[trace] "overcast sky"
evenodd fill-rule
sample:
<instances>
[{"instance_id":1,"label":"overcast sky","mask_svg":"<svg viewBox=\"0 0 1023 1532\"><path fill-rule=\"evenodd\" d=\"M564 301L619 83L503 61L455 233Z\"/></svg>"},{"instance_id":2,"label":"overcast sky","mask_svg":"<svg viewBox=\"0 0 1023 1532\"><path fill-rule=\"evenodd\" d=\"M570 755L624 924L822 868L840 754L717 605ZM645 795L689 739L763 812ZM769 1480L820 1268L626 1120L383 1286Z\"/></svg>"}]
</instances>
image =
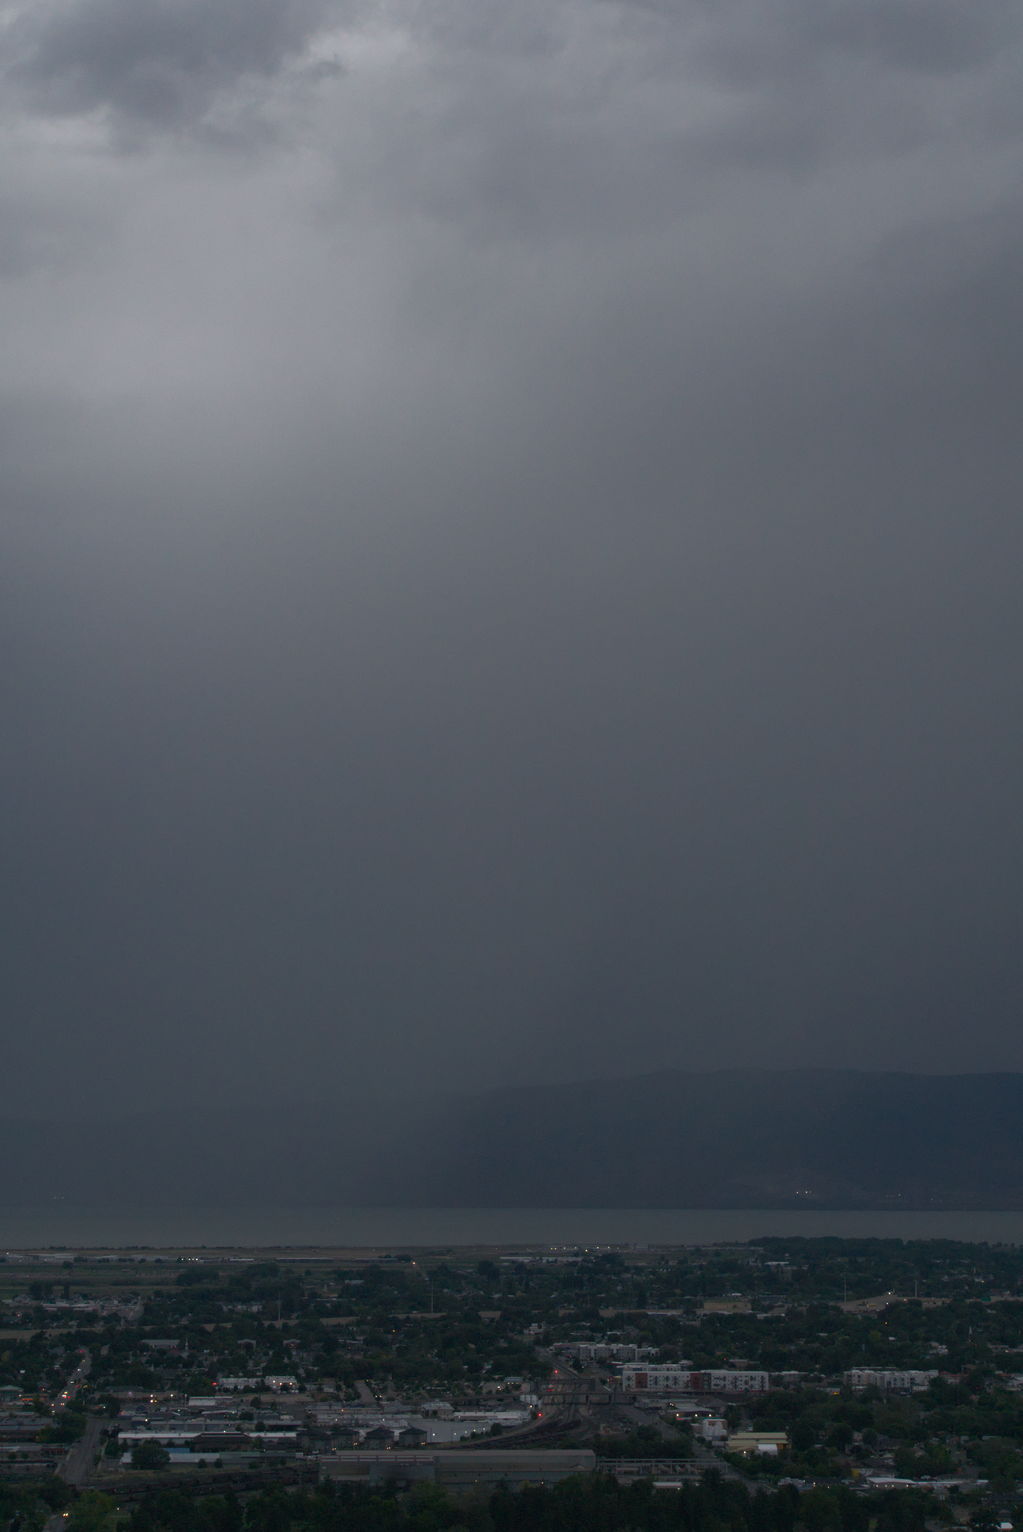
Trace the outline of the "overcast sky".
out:
<instances>
[{"instance_id":1,"label":"overcast sky","mask_svg":"<svg viewBox=\"0 0 1023 1532\"><path fill-rule=\"evenodd\" d=\"M1022 403L1023 11L1010 0L6 0L2 15L0 256L4 886L3 1077L7 1110L467 1084L755 1064L951 1070L1023 1069Z\"/></svg>"}]
</instances>

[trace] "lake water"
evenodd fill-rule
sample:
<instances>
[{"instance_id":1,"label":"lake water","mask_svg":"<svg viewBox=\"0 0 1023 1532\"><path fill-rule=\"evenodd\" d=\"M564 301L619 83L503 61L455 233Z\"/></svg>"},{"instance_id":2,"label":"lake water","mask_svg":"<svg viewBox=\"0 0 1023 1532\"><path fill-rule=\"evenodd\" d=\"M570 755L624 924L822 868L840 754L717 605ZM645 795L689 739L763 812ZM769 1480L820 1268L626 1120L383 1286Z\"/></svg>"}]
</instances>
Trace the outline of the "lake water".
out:
<instances>
[{"instance_id":1,"label":"lake water","mask_svg":"<svg viewBox=\"0 0 1023 1532\"><path fill-rule=\"evenodd\" d=\"M290 1208L147 1208L78 1207L54 1201L42 1207L0 1207L0 1251L38 1248L279 1246L368 1248L418 1246L682 1245L740 1241L772 1235L948 1239L1023 1244L1023 1212L857 1212L733 1210Z\"/></svg>"}]
</instances>

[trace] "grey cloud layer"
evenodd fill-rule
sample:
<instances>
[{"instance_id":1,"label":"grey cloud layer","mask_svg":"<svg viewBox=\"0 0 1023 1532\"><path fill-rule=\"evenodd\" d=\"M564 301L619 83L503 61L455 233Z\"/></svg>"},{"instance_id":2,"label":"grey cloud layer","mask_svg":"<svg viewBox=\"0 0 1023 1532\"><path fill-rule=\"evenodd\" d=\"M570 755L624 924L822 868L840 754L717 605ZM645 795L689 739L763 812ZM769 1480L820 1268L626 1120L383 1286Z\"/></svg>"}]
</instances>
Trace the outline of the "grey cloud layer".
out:
<instances>
[{"instance_id":1,"label":"grey cloud layer","mask_svg":"<svg viewBox=\"0 0 1023 1532\"><path fill-rule=\"evenodd\" d=\"M106 1055L138 1100L180 1091L322 1091L334 1083L584 1075L670 1063L797 1062L949 1068L1020 1067L1019 675L1020 316L1019 88L1023 23L1008 4L621 4L160 5L104 3L24 8L13 25L16 105L4 124L11 188L0 216L0 399L7 584L0 612L8 664L8 1080L31 1101L41 1073L68 1098Z\"/></svg>"},{"instance_id":2,"label":"grey cloud layer","mask_svg":"<svg viewBox=\"0 0 1023 1532\"><path fill-rule=\"evenodd\" d=\"M149 127L175 128L200 126L221 95L247 86L249 81L272 77L299 57L328 14L328 0L219 0L213 5L194 0L97 0L73 5L45 2L25 9L11 29L16 61L13 76L37 110L72 115L104 110L119 119Z\"/></svg>"}]
</instances>

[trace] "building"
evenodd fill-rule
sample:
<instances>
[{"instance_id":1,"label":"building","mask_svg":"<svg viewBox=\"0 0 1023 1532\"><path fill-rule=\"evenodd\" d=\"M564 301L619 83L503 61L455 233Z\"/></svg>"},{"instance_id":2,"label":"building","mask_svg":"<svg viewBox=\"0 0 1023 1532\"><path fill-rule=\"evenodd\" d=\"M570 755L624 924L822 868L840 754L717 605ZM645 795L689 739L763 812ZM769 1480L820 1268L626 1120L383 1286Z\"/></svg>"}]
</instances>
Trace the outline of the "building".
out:
<instances>
[{"instance_id":1,"label":"building","mask_svg":"<svg viewBox=\"0 0 1023 1532\"><path fill-rule=\"evenodd\" d=\"M624 1364L622 1368L622 1386L627 1391L638 1393L669 1394L676 1392L709 1394L742 1395L766 1392L771 1386L770 1373L760 1370L718 1369L695 1370L680 1364L637 1364Z\"/></svg>"},{"instance_id":2,"label":"building","mask_svg":"<svg viewBox=\"0 0 1023 1532\"><path fill-rule=\"evenodd\" d=\"M697 1391L692 1379L700 1375L684 1364L650 1364L643 1362L623 1365L621 1372L622 1387L630 1392L664 1393Z\"/></svg>"},{"instance_id":3,"label":"building","mask_svg":"<svg viewBox=\"0 0 1023 1532\"><path fill-rule=\"evenodd\" d=\"M426 1431L420 1427L409 1425L397 1432L397 1445L403 1449L412 1449L424 1446L428 1439Z\"/></svg>"},{"instance_id":4,"label":"building","mask_svg":"<svg viewBox=\"0 0 1023 1532\"><path fill-rule=\"evenodd\" d=\"M760 1432L748 1431L731 1433L727 1439L727 1451L748 1455L772 1456L787 1448L790 1443L786 1432Z\"/></svg>"},{"instance_id":5,"label":"building","mask_svg":"<svg viewBox=\"0 0 1023 1532\"><path fill-rule=\"evenodd\" d=\"M871 1369L861 1368L848 1370L844 1375L845 1381L854 1390L876 1387L883 1392L907 1393L926 1389L931 1381L939 1375L936 1370L892 1369Z\"/></svg>"},{"instance_id":6,"label":"building","mask_svg":"<svg viewBox=\"0 0 1023 1532\"><path fill-rule=\"evenodd\" d=\"M594 1472L596 1467L596 1455L588 1449L557 1450L549 1449L448 1449L438 1452L401 1451L336 1453L319 1459L323 1476L345 1482L380 1483L436 1482L452 1489L486 1487L503 1483L512 1486L555 1483L574 1474Z\"/></svg>"},{"instance_id":7,"label":"building","mask_svg":"<svg viewBox=\"0 0 1023 1532\"><path fill-rule=\"evenodd\" d=\"M583 1363L639 1361L654 1355L657 1348L626 1342L591 1342L577 1341L560 1345L556 1349L572 1355Z\"/></svg>"}]
</instances>

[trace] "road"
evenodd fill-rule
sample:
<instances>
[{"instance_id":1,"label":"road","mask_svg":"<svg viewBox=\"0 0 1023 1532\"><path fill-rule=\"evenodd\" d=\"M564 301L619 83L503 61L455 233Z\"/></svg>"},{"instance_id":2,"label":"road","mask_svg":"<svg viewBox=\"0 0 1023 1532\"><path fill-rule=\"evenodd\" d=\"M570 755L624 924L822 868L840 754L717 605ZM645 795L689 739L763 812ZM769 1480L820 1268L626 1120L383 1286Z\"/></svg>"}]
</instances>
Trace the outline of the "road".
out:
<instances>
[{"instance_id":1,"label":"road","mask_svg":"<svg viewBox=\"0 0 1023 1532\"><path fill-rule=\"evenodd\" d=\"M72 1487L80 1490L86 1482L98 1452L104 1421L97 1417L89 1417L82 1437L71 1446L56 1471L56 1476ZM68 1513L56 1512L44 1524L43 1532L64 1532L68 1524L67 1517Z\"/></svg>"},{"instance_id":2,"label":"road","mask_svg":"<svg viewBox=\"0 0 1023 1532\"><path fill-rule=\"evenodd\" d=\"M57 1470L57 1476L76 1488L81 1488L86 1482L98 1452L103 1426L102 1418L89 1417L83 1436L71 1446Z\"/></svg>"},{"instance_id":3,"label":"road","mask_svg":"<svg viewBox=\"0 0 1023 1532\"><path fill-rule=\"evenodd\" d=\"M63 1390L54 1403L54 1412L67 1407L75 1397L79 1389L91 1370L91 1354L85 1350L82 1355L81 1359L69 1378Z\"/></svg>"},{"instance_id":4,"label":"road","mask_svg":"<svg viewBox=\"0 0 1023 1532\"><path fill-rule=\"evenodd\" d=\"M90 1416L87 1420L83 1436L71 1444L55 1475L71 1486L81 1488L86 1481L98 1453L103 1423L102 1419ZM71 1405L91 1369L91 1354L85 1351L54 1404L54 1416L59 1419L60 1414ZM63 1516L49 1518L47 1531L63 1522Z\"/></svg>"}]
</instances>

